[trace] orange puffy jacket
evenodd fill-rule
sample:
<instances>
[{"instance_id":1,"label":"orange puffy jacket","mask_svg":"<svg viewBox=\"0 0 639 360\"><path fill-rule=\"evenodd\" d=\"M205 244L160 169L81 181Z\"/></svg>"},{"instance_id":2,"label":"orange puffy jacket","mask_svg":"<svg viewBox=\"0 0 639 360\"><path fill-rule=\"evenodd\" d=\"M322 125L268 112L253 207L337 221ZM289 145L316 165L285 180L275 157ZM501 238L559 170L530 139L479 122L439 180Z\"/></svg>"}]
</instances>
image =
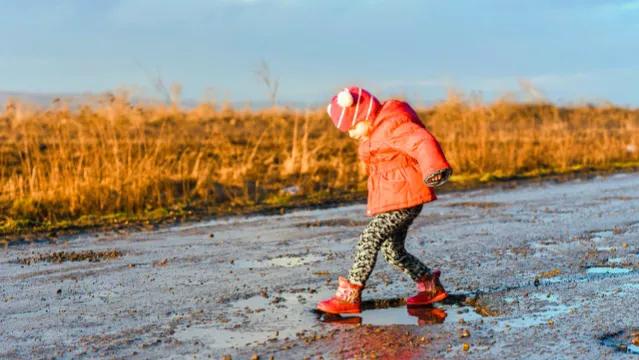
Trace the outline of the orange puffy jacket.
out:
<instances>
[{"instance_id":1,"label":"orange puffy jacket","mask_svg":"<svg viewBox=\"0 0 639 360\"><path fill-rule=\"evenodd\" d=\"M368 138L361 142L358 149L358 157L367 164L369 176L368 181L368 202L367 215L372 216L380 213L414 206L436 200L434 189L425 184L424 179L440 170L451 169L438 142L424 126L416 113L407 103L397 100L390 100L383 103L381 110L371 122L371 128Z\"/></svg>"}]
</instances>

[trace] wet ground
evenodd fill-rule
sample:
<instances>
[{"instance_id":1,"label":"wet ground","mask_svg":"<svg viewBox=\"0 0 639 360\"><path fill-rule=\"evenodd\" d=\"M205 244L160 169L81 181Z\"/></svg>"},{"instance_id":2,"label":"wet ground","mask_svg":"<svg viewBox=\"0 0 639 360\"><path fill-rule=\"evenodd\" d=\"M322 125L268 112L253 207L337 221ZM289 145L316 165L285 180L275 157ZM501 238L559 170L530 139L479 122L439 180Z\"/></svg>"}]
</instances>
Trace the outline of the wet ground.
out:
<instances>
[{"instance_id":1,"label":"wet ground","mask_svg":"<svg viewBox=\"0 0 639 360\"><path fill-rule=\"evenodd\" d=\"M639 174L622 174L608 177L451 193L426 206L409 233L407 248L431 266L442 269L442 280L453 296L432 308L406 308L402 299L413 292L413 283L380 259L363 297L365 310L360 316L327 317L312 311L316 302L334 292L337 277L346 273L357 237L366 221L363 205L317 210L296 211L282 216L252 216L184 225L153 232L93 234L47 243L12 246L0 253L0 358L183 358L221 358L298 359L383 358L400 359L449 358L607 358L639 356Z\"/></svg>"}]
</instances>

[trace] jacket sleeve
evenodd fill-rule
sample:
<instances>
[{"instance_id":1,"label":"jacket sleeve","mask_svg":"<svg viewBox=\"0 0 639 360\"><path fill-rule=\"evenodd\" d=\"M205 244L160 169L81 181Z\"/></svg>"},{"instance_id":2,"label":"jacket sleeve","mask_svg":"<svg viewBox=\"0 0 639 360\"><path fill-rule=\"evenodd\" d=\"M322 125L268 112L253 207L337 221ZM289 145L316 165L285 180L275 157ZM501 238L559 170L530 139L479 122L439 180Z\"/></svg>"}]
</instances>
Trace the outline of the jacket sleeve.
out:
<instances>
[{"instance_id":1,"label":"jacket sleeve","mask_svg":"<svg viewBox=\"0 0 639 360\"><path fill-rule=\"evenodd\" d=\"M402 152L412 157L418 162L420 170L424 179L429 179L432 175L445 169L452 169L447 161L439 143L428 130L414 122L409 120L401 122L399 125L391 129L388 140L388 145L392 148Z\"/></svg>"}]
</instances>

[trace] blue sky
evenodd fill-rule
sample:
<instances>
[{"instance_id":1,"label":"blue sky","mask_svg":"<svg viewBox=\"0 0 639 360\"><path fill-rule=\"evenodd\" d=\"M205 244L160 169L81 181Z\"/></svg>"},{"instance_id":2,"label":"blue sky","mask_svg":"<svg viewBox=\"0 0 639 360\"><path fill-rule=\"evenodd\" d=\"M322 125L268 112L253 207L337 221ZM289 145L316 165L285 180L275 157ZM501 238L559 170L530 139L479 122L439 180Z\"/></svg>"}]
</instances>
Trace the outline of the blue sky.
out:
<instances>
[{"instance_id":1,"label":"blue sky","mask_svg":"<svg viewBox=\"0 0 639 360\"><path fill-rule=\"evenodd\" d=\"M182 84L185 98L197 100L212 96L218 100L257 101L267 100L267 92L254 73L263 59L280 83L279 100L320 103L344 85L361 84L381 97L401 95L418 102L431 102L444 98L450 89L477 94L488 100L512 92L523 98L538 96L564 103L607 100L620 104L639 105L639 0L597 1L592 0L464 1L421 0L401 1L363 0L359 1L245 0L70 0L64 1L4 0L0 13L0 32L4 35L0 52L0 90L71 93L126 88L145 96L157 96L152 84L158 75L168 84L175 82Z\"/></svg>"}]
</instances>

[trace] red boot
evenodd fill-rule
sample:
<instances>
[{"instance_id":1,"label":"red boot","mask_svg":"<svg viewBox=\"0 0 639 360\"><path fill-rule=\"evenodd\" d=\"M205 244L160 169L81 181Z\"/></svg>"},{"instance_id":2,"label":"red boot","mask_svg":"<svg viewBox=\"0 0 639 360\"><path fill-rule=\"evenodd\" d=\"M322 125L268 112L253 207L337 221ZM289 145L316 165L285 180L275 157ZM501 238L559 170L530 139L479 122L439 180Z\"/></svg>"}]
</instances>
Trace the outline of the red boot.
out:
<instances>
[{"instance_id":1,"label":"red boot","mask_svg":"<svg viewBox=\"0 0 639 360\"><path fill-rule=\"evenodd\" d=\"M443 323L447 316L447 314L444 310L434 307L420 306L414 307L407 307L407 311L409 315L413 316L418 318L417 323L420 327L428 324L438 324Z\"/></svg>"},{"instance_id":2,"label":"red boot","mask_svg":"<svg viewBox=\"0 0 639 360\"><path fill-rule=\"evenodd\" d=\"M416 283L418 291L417 295L407 298L406 301L407 305L427 305L444 300L448 295L439 280L441 272L437 270L428 275L424 276Z\"/></svg>"},{"instance_id":3,"label":"red boot","mask_svg":"<svg viewBox=\"0 0 639 360\"><path fill-rule=\"evenodd\" d=\"M317 309L327 313L335 314L348 313L361 313L361 292L364 286L350 283L346 278L339 276L339 286L334 296L329 299L322 301L317 305Z\"/></svg>"}]
</instances>

